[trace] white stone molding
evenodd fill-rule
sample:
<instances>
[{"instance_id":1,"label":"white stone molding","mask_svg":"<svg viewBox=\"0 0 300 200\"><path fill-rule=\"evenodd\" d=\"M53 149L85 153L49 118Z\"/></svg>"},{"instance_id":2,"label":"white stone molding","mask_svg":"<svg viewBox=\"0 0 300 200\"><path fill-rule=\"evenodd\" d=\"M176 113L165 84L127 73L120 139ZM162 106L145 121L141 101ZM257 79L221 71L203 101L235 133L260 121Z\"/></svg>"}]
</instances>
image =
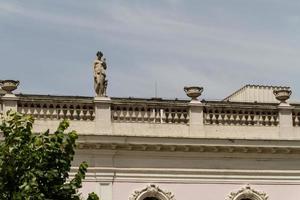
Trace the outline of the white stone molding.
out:
<instances>
[{"instance_id":1,"label":"white stone molding","mask_svg":"<svg viewBox=\"0 0 300 200\"><path fill-rule=\"evenodd\" d=\"M241 200L245 199L258 200L267 200L268 198L267 194L266 193L257 191L253 189L248 185L239 190L240 191L230 193L226 200Z\"/></svg>"},{"instance_id":2,"label":"white stone molding","mask_svg":"<svg viewBox=\"0 0 300 200\"><path fill-rule=\"evenodd\" d=\"M154 184L151 184L146 187L140 190L135 190L131 196L130 195L129 200L142 200L145 198L150 197L154 197L159 199L160 200L175 200L174 196L171 192L165 191L159 188L160 187Z\"/></svg>"},{"instance_id":3,"label":"white stone molding","mask_svg":"<svg viewBox=\"0 0 300 200\"><path fill-rule=\"evenodd\" d=\"M125 144L115 143L108 143L92 142L78 141L78 149L87 149L116 150L137 151L172 152L198 152L221 153L231 153L229 154L237 153L241 153L245 154L249 153L266 154L300 154L300 148L295 146L280 146L276 147L264 146L251 146L217 145L181 145L149 144L131 144L129 143Z\"/></svg>"}]
</instances>

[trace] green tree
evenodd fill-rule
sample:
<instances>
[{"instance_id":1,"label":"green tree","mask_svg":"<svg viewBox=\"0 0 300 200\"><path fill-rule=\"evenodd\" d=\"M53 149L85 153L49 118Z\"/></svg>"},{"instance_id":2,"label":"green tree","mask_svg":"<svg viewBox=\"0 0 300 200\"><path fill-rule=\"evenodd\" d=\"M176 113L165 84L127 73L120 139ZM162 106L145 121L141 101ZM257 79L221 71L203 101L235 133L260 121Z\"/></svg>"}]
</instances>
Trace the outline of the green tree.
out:
<instances>
[{"instance_id":1,"label":"green tree","mask_svg":"<svg viewBox=\"0 0 300 200\"><path fill-rule=\"evenodd\" d=\"M76 140L78 136L76 132L72 131L65 133L66 129L69 127L69 123L65 120L60 123L54 134L49 134L49 130L41 134L31 132L34 120L31 116L25 116L19 113L10 111L0 126L2 132L4 137L0 144L0 200L77 200L81 199L78 189L82 187L82 181L85 177L88 166L86 162L81 163L77 173L73 179L69 180L69 172L71 168L71 163L74 157L76 144ZM89 194L88 200L100 200L95 193Z\"/></svg>"}]
</instances>

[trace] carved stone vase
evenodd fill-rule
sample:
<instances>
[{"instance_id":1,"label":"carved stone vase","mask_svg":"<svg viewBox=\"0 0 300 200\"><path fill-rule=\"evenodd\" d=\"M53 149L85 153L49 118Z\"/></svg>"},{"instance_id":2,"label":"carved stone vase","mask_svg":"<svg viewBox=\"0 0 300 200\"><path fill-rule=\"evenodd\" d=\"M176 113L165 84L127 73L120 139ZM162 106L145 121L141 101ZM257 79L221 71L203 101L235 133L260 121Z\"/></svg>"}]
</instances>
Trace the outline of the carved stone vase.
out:
<instances>
[{"instance_id":1,"label":"carved stone vase","mask_svg":"<svg viewBox=\"0 0 300 200\"><path fill-rule=\"evenodd\" d=\"M12 94L12 90L13 92L16 88L17 89L18 86L20 82L19 81L11 80L1 80L0 82L0 86L2 89L3 90L8 94Z\"/></svg>"},{"instance_id":2,"label":"carved stone vase","mask_svg":"<svg viewBox=\"0 0 300 200\"><path fill-rule=\"evenodd\" d=\"M282 103L286 103L286 102L290 97L290 96L292 93L292 91L288 89L277 89L279 90L274 90L273 93L274 94L276 99L280 101Z\"/></svg>"},{"instance_id":3,"label":"carved stone vase","mask_svg":"<svg viewBox=\"0 0 300 200\"><path fill-rule=\"evenodd\" d=\"M189 87L184 87L184 91L185 91L187 96L189 97L193 100L197 100L197 98L201 95L203 91L203 87L193 86Z\"/></svg>"}]
</instances>

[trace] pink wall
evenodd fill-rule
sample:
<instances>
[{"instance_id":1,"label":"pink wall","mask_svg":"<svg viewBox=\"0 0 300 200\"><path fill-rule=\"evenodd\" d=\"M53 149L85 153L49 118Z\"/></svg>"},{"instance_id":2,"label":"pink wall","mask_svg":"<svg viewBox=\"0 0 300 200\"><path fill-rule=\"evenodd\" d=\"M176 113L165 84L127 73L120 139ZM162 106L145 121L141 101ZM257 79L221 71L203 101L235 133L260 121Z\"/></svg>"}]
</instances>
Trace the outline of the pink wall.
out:
<instances>
[{"instance_id":1,"label":"pink wall","mask_svg":"<svg viewBox=\"0 0 300 200\"><path fill-rule=\"evenodd\" d=\"M238 184L177 184L153 183L159 185L160 188L171 192L175 195L175 199L178 200L225 200L228 195L232 192L236 192L247 184ZM268 200L300 200L300 185L249 185L254 189L258 191L267 193L269 197ZM113 200L128 200L128 198L134 190L139 189L143 189L148 183L113 183Z\"/></svg>"}]
</instances>

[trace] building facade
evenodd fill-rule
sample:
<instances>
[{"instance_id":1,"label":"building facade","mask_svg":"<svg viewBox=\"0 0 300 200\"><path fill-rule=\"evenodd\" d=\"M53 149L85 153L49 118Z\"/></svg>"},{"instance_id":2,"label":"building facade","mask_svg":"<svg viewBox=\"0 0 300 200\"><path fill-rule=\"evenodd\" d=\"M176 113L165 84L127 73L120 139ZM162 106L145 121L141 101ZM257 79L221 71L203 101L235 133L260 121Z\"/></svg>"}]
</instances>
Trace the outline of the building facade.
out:
<instances>
[{"instance_id":1,"label":"building facade","mask_svg":"<svg viewBox=\"0 0 300 200\"><path fill-rule=\"evenodd\" d=\"M268 87L268 90L283 90L277 97L282 103L274 101L273 95L269 103L264 97L262 102L252 96L261 92L249 93L244 95L238 92L238 99L232 96L220 101L199 101L194 96L192 100L178 100L123 98L62 96L11 94L3 94L0 98L0 113L4 115L7 110L12 109L25 114L32 114L36 119L34 126L34 131L41 132L47 129L54 130L63 118L70 119L71 129L75 129L80 134L76 156L73 164L75 170L81 161L88 161L89 169L82 191L83 195L93 191L100 195L102 200L253 200L299 200L300 193L300 104L288 104L282 96L289 96L288 88L282 87ZM251 92L255 90L258 86L251 86Z\"/></svg>"}]
</instances>

